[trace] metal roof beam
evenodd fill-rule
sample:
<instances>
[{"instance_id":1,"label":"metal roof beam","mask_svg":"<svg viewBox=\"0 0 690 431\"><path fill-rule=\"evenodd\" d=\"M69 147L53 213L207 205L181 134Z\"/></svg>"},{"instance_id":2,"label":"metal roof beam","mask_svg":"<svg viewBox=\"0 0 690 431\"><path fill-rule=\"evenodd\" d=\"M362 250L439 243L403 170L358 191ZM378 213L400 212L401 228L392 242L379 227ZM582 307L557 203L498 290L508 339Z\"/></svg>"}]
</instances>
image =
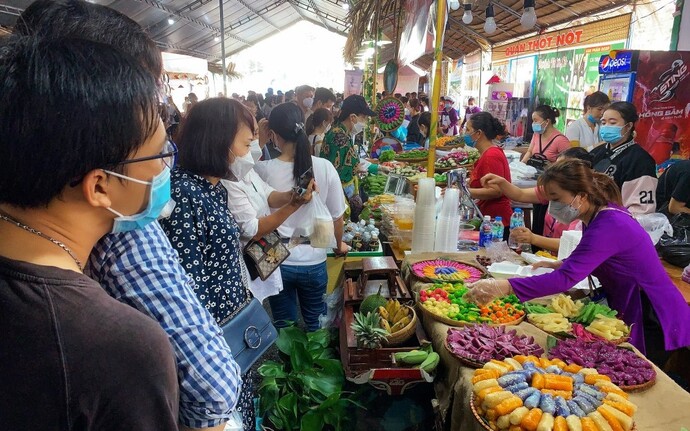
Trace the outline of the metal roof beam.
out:
<instances>
[{"instance_id":1,"label":"metal roof beam","mask_svg":"<svg viewBox=\"0 0 690 431\"><path fill-rule=\"evenodd\" d=\"M347 22L337 17L327 13L325 13L318 9L312 0L307 0L307 3L304 3L300 0L288 0L290 3L318 16L319 18L327 28L332 31L333 29L323 20L326 20L344 28L349 28L350 24Z\"/></svg>"},{"instance_id":2,"label":"metal roof beam","mask_svg":"<svg viewBox=\"0 0 690 431\"><path fill-rule=\"evenodd\" d=\"M574 11L569 7L564 6L553 0L546 0L558 7L572 14L576 17L578 18L582 17L578 13Z\"/></svg>"},{"instance_id":3,"label":"metal roof beam","mask_svg":"<svg viewBox=\"0 0 690 431\"><path fill-rule=\"evenodd\" d=\"M211 54L207 52L204 52L192 49L184 48L177 45L171 44L165 42L159 41L155 41L158 47L164 49L169 49L178 51L191 56L204 58L210 61L217 60L221 58Z\"/></svg>"},{"instance_id":4,"label":"metal roof beam","mask_svg":"<svg viewBox=\"0 0 690 431\"><path fill-rule=\"evenodd\" d=\"M170 14L178 18L214 32L214 34L221 34L221 29L208 24L198 19L193 18L181 13L166 6L157 0L136 0L138 1ZM252 46L252 43L226 30L224 35L248 46ZM156 27L161 24L157 24L153 26Z\"/></svg>"},{"instance_id":5,"label":"metal roof beam","mask_svg":"<svg viewBox=\"0 0 690 431\"><path fill-rule=\"evenodd\" d=\"M478 33L472 29L468 26L465 25L451 16L449 14L448 19L449 21L458 26L463 30L469 33L474 36L478 39L484 41L487 45L492 45L492 43L482 35ZM477 43L476 41L473 42Z\"/></svg>"},{"instance_id":6,"label":"metal roof beam","mask_svg":"<svg viewBox=\"0 0 690 431\"><path fill-rule=\"evenodd\" d=\"M498 7L502 10L514 16L519 19L521 18L521 14L517 12L507 6L502 4L499 0L495 0L492 4ZM537 32L540 32L543 28L537 23L535 26Z\"/></svg>"},{"instance_id":7,"label":"metal roof beam","mask_svg":"<svg viewBox=\"0 0 690 431\"><path fill-rule=\"evenodd\" d=\"M278 0L272 4L268 5L263 8L257 10L258 14L248 16L228 25L226 25L226 29L233 30L254 20L260 18L260 16L269 12L283 5L287 0Z\"/></svg>"},{"instance_id":8,"label":"metal roof beam","mask_svg":"<svg viewBox=\"0 0 690 431\"><path fill-rule=\"evenodd\" d=\"M281 30L279 27L261 13L252 7L243 0L236 0L236 1L261 19L275 29L279 31Z\"/></svg>"}]
</instances>

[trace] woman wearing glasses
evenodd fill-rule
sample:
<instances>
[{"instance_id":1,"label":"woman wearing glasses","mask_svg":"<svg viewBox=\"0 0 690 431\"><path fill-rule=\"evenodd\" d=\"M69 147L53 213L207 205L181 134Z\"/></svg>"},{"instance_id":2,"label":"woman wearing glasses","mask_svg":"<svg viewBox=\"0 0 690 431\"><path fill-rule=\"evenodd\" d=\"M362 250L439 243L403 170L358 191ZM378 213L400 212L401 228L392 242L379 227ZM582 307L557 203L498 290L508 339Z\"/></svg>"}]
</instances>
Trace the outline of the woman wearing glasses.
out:
<instances>
[{"instance_id":1,"label":"woman wearing glasses","mask_svg":"<svg viewBox=\"0 0 690 431\"><path fill-rule=\"evenodd\" d=\"M220 180L234 177L238 172L233 168L247 154L251 157L250 150L254 136L255 121L253 115L239 102L225 97L203 100L191 108L180 129L178 141L178 167L172 172L171 189L176 205L170 216L160 222L173 247L178 251L182 265L195 281L194 289L198 298L219 324L226 321L252 299L249 289L249 280L242 254L241 230L228 208L228 192ZM246 374L243 378L242 391L236 409L242 414L245 430L254 430L253 388Z\"/></svg>"}]
</instances>

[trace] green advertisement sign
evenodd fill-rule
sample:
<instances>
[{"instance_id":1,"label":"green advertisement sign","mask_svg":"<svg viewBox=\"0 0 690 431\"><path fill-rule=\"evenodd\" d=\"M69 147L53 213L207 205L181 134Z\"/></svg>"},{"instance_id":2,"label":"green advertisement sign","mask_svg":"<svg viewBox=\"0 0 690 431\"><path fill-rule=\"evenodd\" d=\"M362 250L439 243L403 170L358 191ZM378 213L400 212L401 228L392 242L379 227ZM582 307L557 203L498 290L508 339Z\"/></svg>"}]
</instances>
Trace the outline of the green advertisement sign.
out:
<instances>
[{"instance_id":1,"label":"green advertisement sign","mask_svg":"<svg viewBox=\"0 0 690 431\"><path fill-rule=\"evenodd\" d=\"M561 116L557 119L556 128L564 132L566 122L565 114L567 110L570 89L573 73L573 50L559 52L546 54L538 57L535 107L541 105L548 105L556 108L561 111Z\"/></svg>"}]
</instances>

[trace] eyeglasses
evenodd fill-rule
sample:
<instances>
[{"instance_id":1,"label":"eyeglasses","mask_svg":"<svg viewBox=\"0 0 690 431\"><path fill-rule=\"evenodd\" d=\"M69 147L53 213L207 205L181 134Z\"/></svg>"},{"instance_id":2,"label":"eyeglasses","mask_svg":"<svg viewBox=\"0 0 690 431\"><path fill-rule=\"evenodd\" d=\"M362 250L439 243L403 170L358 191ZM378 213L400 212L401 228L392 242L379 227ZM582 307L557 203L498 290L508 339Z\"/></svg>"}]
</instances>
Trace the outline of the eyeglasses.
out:
<instances>
[{"instance_id":1,"label":"eyeglasses","mask_svg":"<svg viewBox=\"0 0 690 431\"><path fill-rule=\"evenodd\" d=\"M146 161L158 159L162 159L166 166L173 170L176 164L176 160L178 151L176 145L172 141L168 140L160 154L156 155L127 160L117 163L116 166Z\"/></svg>"}]
</instances>

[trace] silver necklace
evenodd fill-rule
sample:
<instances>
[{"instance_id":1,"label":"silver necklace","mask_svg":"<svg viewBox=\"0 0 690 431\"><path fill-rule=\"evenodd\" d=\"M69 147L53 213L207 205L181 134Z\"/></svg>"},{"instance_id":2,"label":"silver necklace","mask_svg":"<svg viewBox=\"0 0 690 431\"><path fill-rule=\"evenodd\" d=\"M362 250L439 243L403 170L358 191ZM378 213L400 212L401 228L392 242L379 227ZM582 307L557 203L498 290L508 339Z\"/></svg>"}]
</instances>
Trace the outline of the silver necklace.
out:
<instances>
[{"instance_id":1,"label":"silver necklace","mask_svg":"<svg viewBox=\"0 0 690 431\"><path fill-rule=\"evenodd\" d=\"M76 256L72 250L63 243L39 231L24 224L13 218L4 212L0 210L0 219L12 224L49 241L63 249L66 253L67 252L77 265L79 269L83 272L83 266L80 260Z\"/></svg>"}]
</instances>

